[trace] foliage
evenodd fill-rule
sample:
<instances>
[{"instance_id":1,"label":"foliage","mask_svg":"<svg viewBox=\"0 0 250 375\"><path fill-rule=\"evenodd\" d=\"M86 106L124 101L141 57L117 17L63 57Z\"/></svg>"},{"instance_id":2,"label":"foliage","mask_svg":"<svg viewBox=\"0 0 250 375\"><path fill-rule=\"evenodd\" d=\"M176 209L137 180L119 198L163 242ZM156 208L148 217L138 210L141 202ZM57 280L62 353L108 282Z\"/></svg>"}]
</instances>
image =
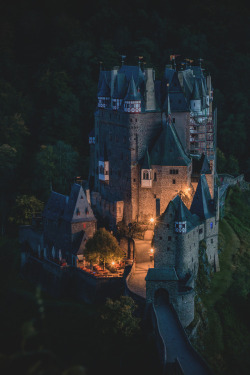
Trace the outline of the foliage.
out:
<instances>
[{"instance_id":1,"label":"foliage","mask_svg":"<svg viewBox=\"0 0 250 375\"><path fill-rule=\"evenodd\" d=\"M117 223L117 232L116 234L119 239L123 237L127 237L131 239L133 239L137 237L141 237L145 232L146 231L146 227L135 221L132 222L127 225L123 222L125 221L121 221Z\"/></svg>"},{"instance_id":2,"label":"foliage","mask_svg":"<svg viewBox=\"0 0 250 375\"><path fill-rule=\"evenodd\" d=\"M237 186L230 189L226 202L226 216L220 223L220 227L219 239L222 250L220 254L220 272L214 274L210 285L209 292L201 295L202 301L206 311L206 318L202 317L202 327L199 332L198 347L202 354L211 366L215 374L219 375L240 373L247 374L250 368L250 363L248 353L250 343L249 324L250 301L249 296L250 285L249 278L250 257L249 248L249 244L250 196L249 191L242 192Z\"/></svg>"},{"instance_id":3,"label":"foliage","mask_svg":"<svg viewBox=\"0 0 250 375\"><path fill-rule=\"evenodd\" d=\"M46 197L51 189L52 189L63 194L68 193L70 186L74 179L76 175L78 158L78 153L70 146L59 140L55 145L41 146L41 151L37 154L36 159L35 172L35 176L33 184L33 188L41 194Z\"/></svg>"},{"instance_id":4,"label":"foliage","mask_svg":"<svg viewBox=\"0 0 250 375\"><path fill-rule=\"evenodd\" d=\"M41 213L43 209L44 205L43 203L34 196L20 195L22 196L17 196L16 200L11 212L11 216L9 217L9 221L17 225L26 225L31 224L31 220L33 216L37 213Z\"/></svg>"},{"instance_id":5,"label":"foliage","mask_svg":"<svg viewBox=\"0 0 250 375\"><path fill-rule=\"evenodd\" d=\"M198 294L200 295L204 293L207 293L209 289L211 278L211 267L208 261L208 258L206 252L206 245L205 241L201 241L200 243L199 250L199 267L196 282L196 289Z\"/></svg>"},{"instance_id":6,"label":"foliage","mask_svg":"<svg viewBox=\"0 0 250 375\"><path fill-rule=\"evenodd\" d=\"M107 299L103 313L101 314L101 318L104 322L103 329L103 334L109 334L121 337L131 338L139 329L139 318L136 318L133 314L136 308L135 302L130 297L122 296L117 300Z\"/></svg>"},{"instance_id":7,"label":"foliage","mask_svg":"<svg viewBox=\"0 0 250 375\"><path fill-rule=\"evenodd\" d=\"M84 251L84 255L86 260L92 263L98 263L100 262L104 264L114 261L116 262L121 260L123 256L123 252L120 248L117 241L113 235L104 228L101 228L95 232L94 236L87 241L86 246Z\"/></svg>"}]
</instances>

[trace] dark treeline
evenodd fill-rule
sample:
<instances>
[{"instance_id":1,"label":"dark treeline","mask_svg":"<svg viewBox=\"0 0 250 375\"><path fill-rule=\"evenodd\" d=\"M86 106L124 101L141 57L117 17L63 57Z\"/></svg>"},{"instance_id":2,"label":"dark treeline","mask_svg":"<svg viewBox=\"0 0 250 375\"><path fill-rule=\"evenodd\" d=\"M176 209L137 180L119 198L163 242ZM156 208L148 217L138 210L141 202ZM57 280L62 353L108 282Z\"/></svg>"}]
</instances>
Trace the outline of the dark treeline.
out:
<instances>
[{"instance_id":1,"label":"dark treeline","mask_svg":"<svg viewBox=\"0 0 250 375\"><path fill-rule=\"evenodd\" d=\"M145 1L139 0L119 2L112 0L72 1L62 0L26 0L18 1L10 0L0 6L0 152L2 232L11 206L17 195L34 195L39 199L45 201L51 188L66 194L75 176L80 175L86 178L88 171L88 133L93 126L93 117L96 104L97 84L101 60L103 67L108 69L120 64L122 54L127 55L126 64L137 64L140 55L147 66L154 66L158 77L162 74L165 64L169 64L169 55L174 53L198 62L198 58L204 59L203 65L207 73L211 73L214 87L214 103L218 108L218 146L222 152L220 156L222 170L229 173L248 172L250 167L248 113L250 93L249 15L246 0L239 0L236 4L226 0L190 1L183 5L174 1Z\"/></svg>"}]
</instances>

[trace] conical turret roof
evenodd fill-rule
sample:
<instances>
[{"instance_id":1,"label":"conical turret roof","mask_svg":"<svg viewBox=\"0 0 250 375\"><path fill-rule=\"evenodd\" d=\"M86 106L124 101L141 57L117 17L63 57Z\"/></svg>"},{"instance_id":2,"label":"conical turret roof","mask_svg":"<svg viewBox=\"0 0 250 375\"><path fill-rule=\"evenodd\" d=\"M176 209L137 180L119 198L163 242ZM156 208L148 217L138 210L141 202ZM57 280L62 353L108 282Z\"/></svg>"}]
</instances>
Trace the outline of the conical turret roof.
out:
<instances>
[{"instance_id":1,"label":"conical turret roof","mask_svg":"<svg viewBox=\"0 0 250 375\"><path fill-rule=\"evenodd\" d=\"M127 90L127 82L126 77L124 73L120 73L118 74L117 75L115 81L113 95L113 99L122 99L125 97Z\"/></svg>"},{"instance_id":2,"label":"conical turret roof","mask_svg":"<svg viewBox=\"0 0 250 375\"><path fill-rule=\"evenodd\" d=\"M137 91L133 76L132 76L130 81L128 89L127 94L124 99L126 101L137 101L141 100L141 97L140 92Z\"/></svg>"},{"instance_id":3,"label":"conical turret roof","mask_svg":"<svg viewBox=\"0 0 250 375\"><path fill-rule=\"evenodd\" d=\"M201 170L201 174L211 174L210 166L206 155L205 156L203 162L203 164Z\"/></svg>"},{"instance_id":4,"label":"conical turret roof","mask_svg":"<svg viewBox=\"0 0 250 375\"><path fill-rule=\"evenodd\" d=\"M150 153L151 165L174 166L188 166L191 162L191 161L185 152L177 134L175 128L173 124L167 124L163 129L155 143Z\"/></svg>"},{"instance_id":5,"label":"conical turret roof","mask_svg":"<svg viewBox=\"0 0 250 375\"><path fill-rule=\"evenodd\" d=\"M198 83L196 78L194 81L194 83L193 90L191 96L191 98L189 99L194 100L199 100L200 98L199 88Z\"/></svg>"},{"instance_id":6,"label":"conical turret roof","mask_svg":"<svg viewBox=\"0 0 250 375\"><path fill-rule=\"evenodd\" d=\"M98 92L98 97L110 97L110 89L107 83L106 76L104 76L102 82L100 89Z\"/></svg>"},{"instance_id":7,"label":"conical turret roof","mask_svg":"<svg viewBox=\"0 0 250 375\"><path fill-rule=\"evenodd\" d=\"M199 216L202 220L214 216L214 212L213 201L211 197L209 189L205 175L204 174L200 176L200 177L198 185L192 202L190 210L192 214L195 214Z\"/></svg>"}]
</instances>

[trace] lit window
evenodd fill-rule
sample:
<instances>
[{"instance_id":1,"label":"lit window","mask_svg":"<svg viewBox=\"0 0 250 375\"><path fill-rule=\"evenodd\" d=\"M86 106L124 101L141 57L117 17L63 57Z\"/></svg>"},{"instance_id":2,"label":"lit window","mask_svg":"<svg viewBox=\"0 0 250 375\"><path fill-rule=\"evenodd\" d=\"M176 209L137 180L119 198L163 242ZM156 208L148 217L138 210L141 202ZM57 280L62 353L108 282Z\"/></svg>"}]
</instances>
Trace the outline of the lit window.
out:
<instances>
[{"instance_id":1,"label":"lit window","mask_svg":"<svg viewBox=\"0 0 250 375\"><path fill-rule=\"evenodd\" d=\"M213 222L210 222L210 229L213 229Z\"/></svg>"}]
</instances>

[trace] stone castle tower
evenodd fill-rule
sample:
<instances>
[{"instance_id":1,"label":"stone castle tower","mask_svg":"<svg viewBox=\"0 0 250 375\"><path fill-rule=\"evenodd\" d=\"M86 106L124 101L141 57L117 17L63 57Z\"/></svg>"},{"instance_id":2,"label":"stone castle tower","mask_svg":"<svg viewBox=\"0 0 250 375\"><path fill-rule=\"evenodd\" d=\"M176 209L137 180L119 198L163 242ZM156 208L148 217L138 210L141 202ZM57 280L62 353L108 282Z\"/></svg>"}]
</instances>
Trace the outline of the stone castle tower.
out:
<instances>
[{"instance_id":1,"label":"stone castle tower","mask_svg":"<svg viewBox=\"0 0 250 375\"><path fill-rule=\"evenodd\" d=\"M191 67L179 72L166 66L162 80L156 80L154 71L151 67L142 71L139 66L131 66L123 65L110 71L101 71L98 86L98 103L95 115L95 129L89 136L90 150L91 157L89 181L91 193L91 202L95 212L108 220L112 229L122 219L127 224L133 221L141 221L147 223L151 218L155 219L164 212L169 203L178 193L185 197L185 202L189 208L196 188L201 170L196 171L193 163L199 161L202 155L207 159L203 163L208 177L211 196L214 197L214 131L212 111L212 91L210 75L206 79L200 67Z\"/></svg>"}]
</instances>

